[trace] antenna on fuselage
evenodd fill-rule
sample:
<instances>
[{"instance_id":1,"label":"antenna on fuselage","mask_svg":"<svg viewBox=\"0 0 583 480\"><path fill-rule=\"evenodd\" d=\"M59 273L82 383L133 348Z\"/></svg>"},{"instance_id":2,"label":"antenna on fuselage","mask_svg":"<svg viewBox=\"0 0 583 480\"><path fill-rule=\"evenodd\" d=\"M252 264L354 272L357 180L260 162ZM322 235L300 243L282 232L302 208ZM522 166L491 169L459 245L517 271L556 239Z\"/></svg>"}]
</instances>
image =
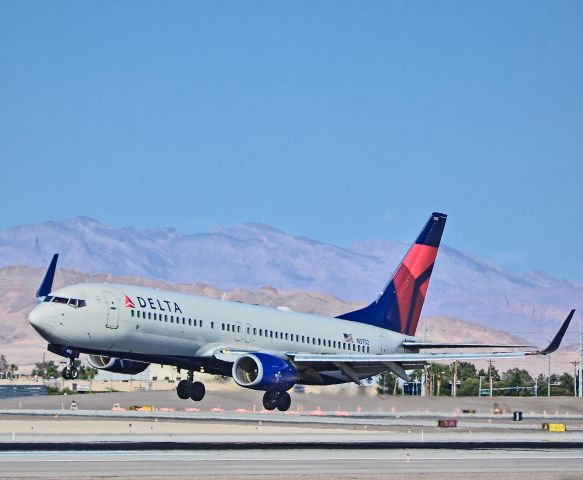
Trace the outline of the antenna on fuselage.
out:
<instances>
[{"instance_id":1,"label":"antenna on fuselage","mask_svg":"<svg viewBox=\"0 0 583 480\"><path fill-rule=\"evenodd\" d=\"M37 298L45 297L51 293L52 289L55 272L59 254L54 254L52 259L47 270L43 279L37 290L36 295Z\"/></svg>"}]
</instances>

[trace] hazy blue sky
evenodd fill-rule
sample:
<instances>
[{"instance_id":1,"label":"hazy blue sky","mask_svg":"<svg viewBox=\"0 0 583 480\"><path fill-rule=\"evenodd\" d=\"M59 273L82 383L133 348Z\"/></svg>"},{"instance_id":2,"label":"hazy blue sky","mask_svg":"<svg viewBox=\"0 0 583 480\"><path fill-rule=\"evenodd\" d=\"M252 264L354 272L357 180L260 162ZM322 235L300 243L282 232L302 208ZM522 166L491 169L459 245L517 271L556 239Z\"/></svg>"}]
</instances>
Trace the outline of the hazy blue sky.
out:
<instances>
[{"instance_id":1,"label":"hazy blue sky","mask_svg":"<svg viewBox=\"0 0 583 480\"><path fill-rule=\"evenodd\" d=\"M354 1L256 2L88 2L4 1L0 3L0 227L85 214L114 225L173 226L190 233L252 221L265 222L293 233L339 244L380 237L410 242L433 209L450 214L444 242L518 271L545 270L559 277L583 279L581 239L583 235L583 1L425 2Z\"/></svg>"}]
</instances>

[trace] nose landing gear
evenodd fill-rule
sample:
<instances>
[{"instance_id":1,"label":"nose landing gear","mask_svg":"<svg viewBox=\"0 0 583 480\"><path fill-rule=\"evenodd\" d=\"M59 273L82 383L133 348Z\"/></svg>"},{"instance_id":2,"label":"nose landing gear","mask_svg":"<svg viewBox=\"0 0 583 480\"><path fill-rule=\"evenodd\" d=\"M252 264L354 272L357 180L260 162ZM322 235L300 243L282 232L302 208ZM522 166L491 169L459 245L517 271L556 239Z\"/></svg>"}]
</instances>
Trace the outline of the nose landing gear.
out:
<instances>
[{"instance_id":1,"label":"nose landing gear","mask_svg":"<svg viewBox=\"0 0 583 480\"><path fill-rule=\"evenodd\" d=\"M193 372L189 371L187 380L182 380L178 383L177 388L177 394L179 398L184 400L189 398L195 401L200 401L204 398L206 390L204 384L198 381L193 382Z\"/></svg>"},{"instance_id":2,"label":"nose landing gear","mask_svg":"<svg viewBox=\"0 0 583 480\"><path fill-rule=\"evenodd\" d=\"M75 364L75 359L71 358L69 360L69 365L63 368L62 373L62 378L66 380L74 380L78 378L79 374L79 372Z\"/></svg>"},{"instance_id":3,"label":"nose landing gear","mask_svg":"<svg viewBox=\"0 0 583 480\"><path fill-rule=\"evenodd\" d=\"M291 403L291 397L288 392L283 392L265 391L263 398L263 405L265 409L270 411L276 409L276 408L280 411L286 411L290 409Z\"/></svg>"}]
</instances>

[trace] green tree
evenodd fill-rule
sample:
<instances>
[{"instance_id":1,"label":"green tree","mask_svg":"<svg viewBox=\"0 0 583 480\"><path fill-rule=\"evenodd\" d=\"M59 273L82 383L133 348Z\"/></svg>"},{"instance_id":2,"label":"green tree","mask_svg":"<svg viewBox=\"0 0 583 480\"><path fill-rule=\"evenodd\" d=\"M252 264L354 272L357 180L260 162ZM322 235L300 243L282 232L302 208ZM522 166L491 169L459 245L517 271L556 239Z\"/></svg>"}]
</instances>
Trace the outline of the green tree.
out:
<instances>
[{"instance_id":1,"label":"green tree","mask_svg":"<svg viewBox=\"0 0 583 480\"><path fill-rule=\"evenodd\" d=\"M46 379L57 378L59 374L58 371L58 367L53 360L47 361L35 363L35 369L32 370L32 375L40 377Z\"/></svg>"},{"instance_id":2,"label":"green tree","mask_svg":"<svg viewBox=\"0 0 583 480\"><path fill-rule=\"evenodd\" d=\"M78 379L81 380L86 380L91 381L94 379L98 372L99 371L95 368L83 366L80 366L78 370L79 370L79 374Z\"/></svg>"},{"instance_id":3,"label":"green tree","mask_svg":"<svg viewBox=\"0 0 583 480\"><path fill-rule=\"evenodd\" d=\"M0 373L7 374L10 366L4 354L1 354L0 357Z\"/></svg>"},{"instance_id":4,"label":"green tree","mask_svg":"<svg viewBox=\"0 0 583 480\"><path fill-rule=\"evenodd\" d=\"M397 376L390 372L386 372L379 375L378 379L377 392L380 395L391 395L395 392L395 388L397 383Z\"/></svg>"},{"instance_id":5,"label":"green tree","mask_svg":"<svg viewBox=\"0 0 583 480\"><path fill-rule=\"evenodd\" d=\"M513 368L506 371L502 374L501 382L497 386L502 388L525 387L530 387L534 386L534 380L528 371L524 369ZM509 390L503 390L504 394L519 396L525 396L532 395L530 391L517 388L517 391Z\"/></svg>"},{"instance_id":6,"label":"green tree","mask_svg":"<svg viewBox=\"0 0 583 480\"><path fill-rule=\"evenodd\" d=\"M451 369L449 365L437 363L431 363L427 368L427 387L426 387L428 395L433 395L438 396L443 393L442 390L442 386L446 383L450 381L451 377Z\"/></svg>"},{"instance_id":7,"label":"green tree","mask_svg":"<svg viewBox=\"0 0 583 480\"><path fill-rule=\"evenodd\" d=\"M458 362L458 380L462 381L464 380L477 378L477 373L475 365L469 362Z\"/></svg>"},{"instance_id":8,"label":"green tree","mask_svg":"<svg viewBox=\"0 0 583 480\"><path fill-rule=\"evenodd\" d=\"M566 372L560 375L555 374L551 375L552 395L557 396L574 396L574 377Z\"/></svg>"},{"instance_id":9,"label":"green tree","mask_svg":"<svg viewBox=\"0 0 583 480\"><path fill-rule=\"evenodd\" d=\"M460 385L457 390L457 396L478 396L479 386L479 378L467 378L462 380Z\"/></svg>"}]
</instances>

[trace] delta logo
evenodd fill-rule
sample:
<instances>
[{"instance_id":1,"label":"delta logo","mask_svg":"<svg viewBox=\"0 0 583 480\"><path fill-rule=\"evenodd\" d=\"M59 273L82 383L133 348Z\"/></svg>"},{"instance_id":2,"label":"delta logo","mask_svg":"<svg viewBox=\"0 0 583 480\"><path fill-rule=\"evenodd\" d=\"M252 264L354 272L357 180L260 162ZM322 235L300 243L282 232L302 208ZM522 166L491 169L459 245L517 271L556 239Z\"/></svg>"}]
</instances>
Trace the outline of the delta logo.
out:
<instances>
[{"instance_id":1,"label":"delta logo","mask_svg":"<svg viewBox=\"0 0 583 480\"><path fill-rule=\"evenodd\" d=\"M158 310L164 312L178 313L182 313L182 310L179 305L175 302L171 302L167 300L162 300L154 298L144 298L138 296L136 298L140 308L149 308L153 310ZM125 295L125 306L128 308L136 308L135 303L129 296Z\"/></svg>"}]
</instances>

